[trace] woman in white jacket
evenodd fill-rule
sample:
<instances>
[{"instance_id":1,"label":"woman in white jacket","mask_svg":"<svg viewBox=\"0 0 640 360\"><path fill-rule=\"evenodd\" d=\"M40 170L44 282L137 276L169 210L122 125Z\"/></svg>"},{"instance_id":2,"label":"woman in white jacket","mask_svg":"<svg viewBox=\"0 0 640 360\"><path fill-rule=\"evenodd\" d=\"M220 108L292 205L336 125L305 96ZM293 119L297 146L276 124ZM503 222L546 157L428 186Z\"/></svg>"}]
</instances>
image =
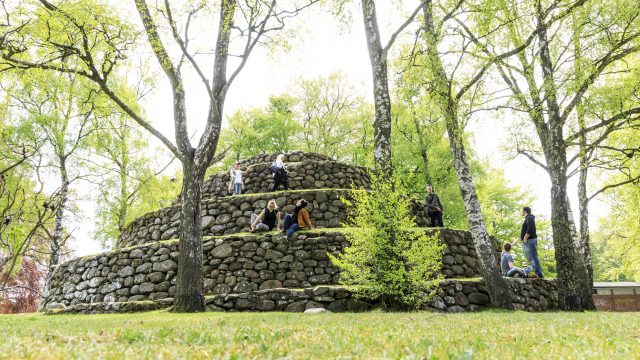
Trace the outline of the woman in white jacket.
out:
<instances>
[{"instance_id":1,"label":"woman in white jacket","mask_svg":"<svg viewBox=\"0 0 640 360\"><path fill-rule=\"evenodd\" d=\"M243 184L242 186L243 180L243 172L240 168L240 163L236 162L233 167L230 171L229 192L235 195L240 195L242 192Z\"/></svg>"}]
</instances>

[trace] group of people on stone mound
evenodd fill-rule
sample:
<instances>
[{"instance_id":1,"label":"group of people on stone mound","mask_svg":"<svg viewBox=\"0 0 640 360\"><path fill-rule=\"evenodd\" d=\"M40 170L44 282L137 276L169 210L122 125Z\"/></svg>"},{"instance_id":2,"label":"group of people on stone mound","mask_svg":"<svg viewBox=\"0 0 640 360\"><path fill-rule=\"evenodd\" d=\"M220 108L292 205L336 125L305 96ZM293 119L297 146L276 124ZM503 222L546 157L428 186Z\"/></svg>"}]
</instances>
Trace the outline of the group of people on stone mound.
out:
<instances>
[{"instance_id":1,"label":"group of people on stone mound","mask_svg":"<svg viewBox=\"0 0 640 360\"><path fill-rule=\"evenodd\" d=\"M284 162L284 155L281 154L277 156L275 161L270 165L269 169L272 175L274 182L271 190L272 192L277 191L281 184L285 190L289 190L288 178L288 174L286 166ZM243 188L243 176L244 172L240 169L240 162L236 161L233 167L230 171L230 179L228 187L228 191L234 195L241 195Z\"/></svg>"},{"instance_id":2,"label":"group of people on stone mound","mask_svg":"<svg viewBox=\"0 0 640 360\"><path fill-rule=\"evenodd\" d=\"M306 209L308 202L304 199L298 199L291 214L286 214L283 219L278 207L275 198L268 202L267 207L258 214L251 214L251 231L271 231L275 229L281 230L289 238L297 231L301 229L311 229L315 228L311 222L308 210Z\"/></svg>"},{"instance_id":3,"label":"group of people on stone mound","mask_svg":"<svg viewBox=\"0 0 640 360\"><path fill-rule=\"evenodd\" d=\"M296 202L293 212L282 217L275 199L271 199L259 214L251 214L251 231L271 231L275 229L280 230L290 238L296 231L306 228L310 229L315 228L311 223L306 200L300 199ZM535 216L531 214L531 207L523 207L524 220L520 236L526 256L531 265L523 269L516 267L511 253L512 243L504 243L501 259L501 269L504 276L536 277L544 278L537 251L537 237L535 223ZM444 206L431 185L427 185L425 203L431 227L444 227L443 220ZM274 181L271 191L275 191L282 185L285 190L289 190L287 169L284 160L284 154L279 154L269 168ZM239 196L242 192L243 182L243 172L240 168L240 163L236 162L230 172L229 192Z\"/></svg>"},{"instance_id":4,"label":"group of people on stone mound","mask_svg":"<svg viewBox=\"0 0 640 360\"><path fill-rule=\"evenodd\" d=\"M535 217L531 212L531 207L524 207L521 214L525 217L522 225L520 239L522 242L526 258L532 264L524 269L521 269L515 266L513 257L511 253L512 248L512 244L507 242L503 246L503 250L501 257L501 268L503 276L512 277L531 277L544 278L540 261L538 255L537 236L536 232Z\"/></svg>"},{"instance_id":5,"label":"group of people on stone mound","mask_svg":"<svg viewBox=\"0 0 640 360\"><path fill-rule=\"evenodd\" d=\"M501 268L503 276L512 277L531 277L544 278L538 254L537 238L535 222L535 216L531 214L531 207L524 207L522 213L524 220L521 229L521 234L520 236L527 260L532 264L523 269L515 267L513 256L511 253L512 247L512 243L505 243L503 246L504 250L501 256ZM432 185L427 185L426 205L427 213L430 219L430 227L443 227L443 211L444 207L437 194L434 193Z\"/></svg>"}]
</instances>

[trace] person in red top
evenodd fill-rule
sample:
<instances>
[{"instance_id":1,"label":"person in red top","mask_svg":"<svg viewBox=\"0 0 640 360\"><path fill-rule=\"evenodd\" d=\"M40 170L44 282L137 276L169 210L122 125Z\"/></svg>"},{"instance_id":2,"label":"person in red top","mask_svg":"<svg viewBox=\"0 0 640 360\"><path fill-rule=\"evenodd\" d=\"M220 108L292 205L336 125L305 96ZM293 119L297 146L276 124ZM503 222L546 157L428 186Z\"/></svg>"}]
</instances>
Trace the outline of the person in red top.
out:
<instances>
[{"instance_id":1,"label":"person in red top","mask_svg":"<svg viewBox=\"0 0 640 360\"><path fill-rule=\"evenodd\" d=\"M315 228L311 223L309 214L306 208L307 204L307 200L301 199L296 202L296 206L292 214L288 214L285 216L284 223L283 232L286 232L288 238L292 236L294 233L300 229L306 228L310 229Z\"/></svg>"}]
</instances>

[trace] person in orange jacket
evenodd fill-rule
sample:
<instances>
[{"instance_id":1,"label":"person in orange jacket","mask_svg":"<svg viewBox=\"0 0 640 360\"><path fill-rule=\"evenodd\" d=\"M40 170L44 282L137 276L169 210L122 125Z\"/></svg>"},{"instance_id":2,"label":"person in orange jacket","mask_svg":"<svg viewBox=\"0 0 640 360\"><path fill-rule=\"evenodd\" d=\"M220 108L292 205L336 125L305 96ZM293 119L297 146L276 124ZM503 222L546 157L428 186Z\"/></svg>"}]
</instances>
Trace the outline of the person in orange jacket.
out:
<instances>
[{"instance_id":1,"label":"person in orange jacket","mask_svg":"<svg viewBox=\"0 0 640 360\"><path fill-rule=\"evenodd\" d=\"M286 232L288 238L292 236L294 233L300 229L306 228L310 229L315 228L311 223L309 214L306 208L308 203L305 199L301 199L296 202L296 205L292 214L288 214L285 216L284 223L283 232Z\"/></svg>"}]
</instances>

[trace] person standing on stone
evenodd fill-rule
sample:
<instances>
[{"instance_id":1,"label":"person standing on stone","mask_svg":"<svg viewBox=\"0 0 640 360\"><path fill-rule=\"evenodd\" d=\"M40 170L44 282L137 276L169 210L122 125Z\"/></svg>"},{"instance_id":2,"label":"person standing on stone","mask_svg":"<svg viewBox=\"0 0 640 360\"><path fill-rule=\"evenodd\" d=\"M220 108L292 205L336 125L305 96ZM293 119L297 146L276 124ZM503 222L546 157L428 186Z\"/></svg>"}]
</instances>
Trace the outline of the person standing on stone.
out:
<instances>
[{"instance_id":1,"label":"person standing on stone","mask_svg":"<svg viewBox=\"0 0 640 360\"><path fill-rule=\"evenodd\" d=\"M523 208L522 214L524 217L524 221L521 228L521 235L520 237L523 243L525 254L532 266L535 273L539 278L544 278L537 250L537 238L535 220L535 216L531 214L531 208L527 206Z\"/></svg>"},{"instance_id":2,"label":"person standing on stone","mask_svg":"<svg viewBox=\"0 0 640 360\"><path fill-rule=\"evenodd\" d=\"M437 194L433 193L433 188L431 185L427 185L426 205L428 214L431 221L431 227L444 227L443 220L443 206Z\"/></svg>"},{"instance_id":3,"label":"person standing on stone","mask_svg":"<svg viewBox=\"0 0 640 360\"><path fill-rule=\"evenodd\" d=\"M514 266L514 260L512 254L511 256L511 251L512 245L509 243L504 243L504 250L501 256L501 268L503 275L509 277L513 277L517 274L521 277L526 278L528 272L532 269L528 268L524 270Z\"/></svg>"},{"instance_id":4,"label":"person standing on stone","mask_svg":"<svg viewBox=\"0 0 640 360\"><path fill-rule=\"evenodd\" d=\"M311 229L315 228L311 223L309 214L306 208L307 204L307 200L301 199L296 202L296 205L292 214L286 214L284 221L283 232L286 232L288 238L290 238L294 233L300 229L306 228Z\"/></svg>"},{"instance_id":5,"label":"person standing on stone","mask_svg":"<svg viewBox=\"0 0 640 360\"><path fill-rule=\"evenodd\" d=\"M288 176L285 164L284 163L284 156L285 155L281 154L277 156L276 161L268 168L271 172L274 179L274 183L273 187L271 191L273 192L277 190L280 185L283 185L285 191L289 189L288 182Z\"/></svg>"},{"instance_id":6,"label":"person standing on stone","mask_svg":"<svg viewBox=\"0 0 640 360\"><path fill-rule=\"evenodd\" d=\"M243 180L243 173L240 169L240 164L237 160L233 167L230 171L229 192L235 195L240 195L242 192L243 184L242 186Z\"/></svg>"},{"instance_id":7,"label":"person standing on stone","mask_svg":"<svg viewBox=\"0 0 640 360\"><path fill-rule=\"evenodd\" d=\"M253 214L251 216L251 231L270 231L276 228L276 220L277 222L277 229L282 227L281 215L277 207L276 201L273 199L268 202L267 207L261 211L259 215Z\"/></svg>"}]
</instances>

